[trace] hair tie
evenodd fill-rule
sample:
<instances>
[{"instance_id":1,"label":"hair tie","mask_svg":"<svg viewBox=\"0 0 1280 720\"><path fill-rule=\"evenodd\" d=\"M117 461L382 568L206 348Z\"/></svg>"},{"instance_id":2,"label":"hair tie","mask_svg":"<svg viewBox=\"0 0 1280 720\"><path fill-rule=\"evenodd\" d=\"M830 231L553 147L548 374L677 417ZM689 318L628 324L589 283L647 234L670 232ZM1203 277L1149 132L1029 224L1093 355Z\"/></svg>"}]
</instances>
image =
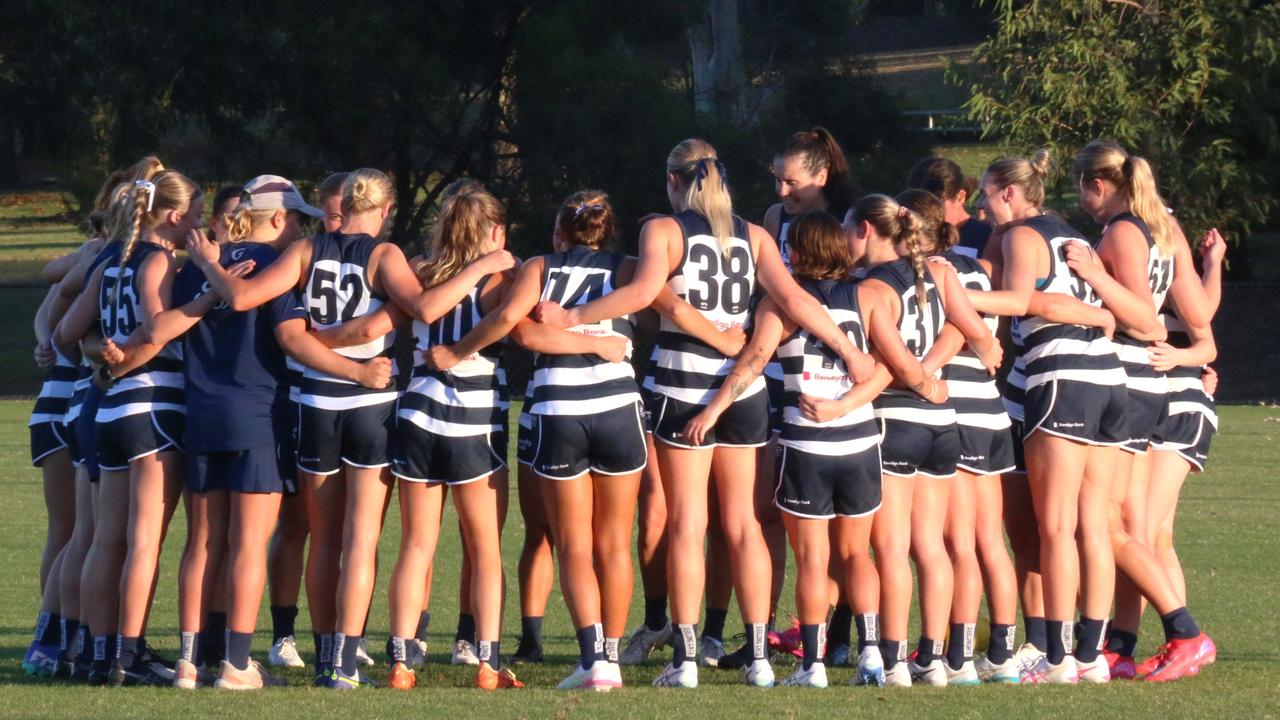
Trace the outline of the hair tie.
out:
<instances>
[{"instance_id":1,"label":"hair tie","mask_svg":"<svg viewBox=\"0 0 1280 720\"><path fill-rule=\"evenodd\" d=\"M719 174L722 188L726 186L727 172L724 166L718 158L709 156L700 159L695 163L694 168L696 172L695 177L696 187L700 192L702 189L702 182L708 173L708 167L713 164Z\"/></svg>"},{"instance_id":2,"label":"hair tie","mask_svg":"<svg viewBox=\"0 0 1280 720\"><path fill-rule=\"evenodd\" d=\"M589 210L603 210L604 206L601 204L595 203L597 204L584 204L577 207L574 212L574 216L575 220L585 212Z\"/></svg>"},{"instance_id":3,"label":"hair tie","mask_svg":"<svg viewBox=\"0 0 1280 720\"><path fill-rule=\"evenodd\" d=\"M909 208L903 205L900 205L897 212L898 219L906 219L910 211Z\"/></svg>"},{"instance_id":4,"label":"hair tie","mask_svg":"<svg viewBox=\"0 0 1280 720\"><path fill-rule=\"evenodd\" d=\"M146 212L151 212L153 208L156 188L155 184L149 180L139 179L134 182L136 191L146 192L147 198Z\"/></svg>"}]
</instances>

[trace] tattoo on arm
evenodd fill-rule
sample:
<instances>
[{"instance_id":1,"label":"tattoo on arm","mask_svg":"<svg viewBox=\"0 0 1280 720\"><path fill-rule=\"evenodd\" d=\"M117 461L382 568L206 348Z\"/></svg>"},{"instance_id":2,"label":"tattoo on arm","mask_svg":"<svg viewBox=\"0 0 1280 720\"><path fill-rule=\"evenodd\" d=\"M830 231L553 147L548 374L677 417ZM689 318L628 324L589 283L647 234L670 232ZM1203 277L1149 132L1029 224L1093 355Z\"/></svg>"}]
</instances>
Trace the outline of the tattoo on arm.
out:
<instances>
[{"instance_id":1,"label":"tattoo on arm","mask_svg":"<svg viewBox=\"0 0 1280 720\"><path fill-rule=\"evenodd\" d=\"M751 384L749 380L740 376L736 376L731 386L731 397L736 400L739 397L748 389Z\"/></svg>"}]
</instances>

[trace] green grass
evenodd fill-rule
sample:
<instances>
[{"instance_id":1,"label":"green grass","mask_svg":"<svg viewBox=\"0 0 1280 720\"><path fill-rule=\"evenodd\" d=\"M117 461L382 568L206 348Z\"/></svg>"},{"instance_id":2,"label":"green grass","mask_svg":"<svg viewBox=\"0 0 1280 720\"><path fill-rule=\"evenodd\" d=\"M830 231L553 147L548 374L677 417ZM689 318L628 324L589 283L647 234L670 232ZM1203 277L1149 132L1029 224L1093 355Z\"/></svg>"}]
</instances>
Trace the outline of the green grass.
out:
<instances>
[{"instance_id":1,"label":"green grass","mask_svg":"<svg viewBox=\"0 0 1280 720\"><path fill-rule=\"evenodd\" d=\"M56 192L29 192L0 194L0 283L40 283L40 270L46 262L74 249L84 238L78 231L61 194Z\"/></svg>"},{"instance_id":2,"label":"green grass","mask_svg":"<svg viewBox=\"0 0 1280 720\"><path fill-rule=\"evenodd\" d=\"M487 695L469 688L470 672L445 664L455 615L460 540L449 530L441 541L432 610L431 664L419 674L420 688L407 694L383 689L340 694L305 687L306 673L289 673L290 688L244 696L208 691L182 693L166 689L100 689L31 680L18 668L37 608L37 565L44 523L40 475L27 465L26 402L0 402L0 475L8 491L0 513L5 532L0 543L0 582L9 600L0 607L0 717L126 716L131 718L294 717L333 716L367 718L403 716L610 718L653 717L928 717L1092 717L1103 713L1125 717L1275 717L1280 714L1280 652L1275 643L1280 617L1275 578L1280 575L1275 518L1280 508L1280 488L1274 481L1274 469L1280 462L1280 410L1261 407L1227 407L1208 474L1192 478L1183 493L1178 532L1194 612L1220 646L1219 662L1200 677L1165 686L1125 683L1099 687L989 687L936 690L922 687L898 692L848 688L849 669L832 670L832 687L825 691L782 690L757 691L738 685L738 673L703 670L703 687L693 692L659 691L646 686L660 667L655 664L623 671L628 688L608 695L565 693L550 689L568 670L577 650L559 592L551 598L546 621L547 665L519 670L529 689ZM166 548L150 633L153 643L170 656L177 650L175 573L184 530L180 513ZM395 554L400 519L393 503L382 540L382 565L370 625L371 647L379 658L387 626L385 590ZM514 574L522 523L514 504L503 540L510 591L503 649L511 653L519 626ZM262 655L269 640L269 623L264 611L255 649ZM1160 633L1150 615L1143 633L1145 650ZM783 598L783 616L794 605L789 587ZM308 632L305 609L298 622L301 633ZM780 675L790 671L787 660L776 664ZM639 592L631 621L640 619ZM450 516L444 527L457 527Z\"/></svg>"}]
</instances>

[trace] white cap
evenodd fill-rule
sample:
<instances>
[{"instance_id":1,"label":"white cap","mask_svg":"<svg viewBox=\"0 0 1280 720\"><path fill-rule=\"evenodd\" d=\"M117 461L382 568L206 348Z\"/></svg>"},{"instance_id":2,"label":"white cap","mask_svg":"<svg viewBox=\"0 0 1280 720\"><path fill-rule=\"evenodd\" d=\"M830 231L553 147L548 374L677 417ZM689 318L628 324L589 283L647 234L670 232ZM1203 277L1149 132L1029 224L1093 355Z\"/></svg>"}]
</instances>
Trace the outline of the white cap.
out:
<instances>
[{"instance_id":1,"label":"white cap","mask_svg":"<svg viewBox=\"0 0 1280 720\"><path fill-rule=\"evenodd\" d=\"M254 178L244 185L239 206L252 210L293 210L315 218L325 217L323 211L306 203L295 184L288 179L275 175L262 175Z\"/></svg>"}]
</instances>

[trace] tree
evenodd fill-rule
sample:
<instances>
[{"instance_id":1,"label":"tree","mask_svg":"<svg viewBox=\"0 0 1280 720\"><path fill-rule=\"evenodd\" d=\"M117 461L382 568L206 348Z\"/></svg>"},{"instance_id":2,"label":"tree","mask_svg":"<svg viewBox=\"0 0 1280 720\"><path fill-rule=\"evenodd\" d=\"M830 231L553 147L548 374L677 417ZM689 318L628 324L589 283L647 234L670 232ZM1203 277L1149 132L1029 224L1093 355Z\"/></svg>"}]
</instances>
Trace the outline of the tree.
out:
<instances>
[{"instance_id":1,"label":"tree","mask_svg":"<svg viewBox=\"0 0 1280 720\"><path fill-rule=\"evenodd\" d=\"M1242 230L1265 220L1275 205L1268 188L1279 176L1268 159L1280 148L1275 112L1280 6L1246 0L1144 0L1062 0L1052 3L1029 0L988 0L997 19L997 32L979 47L975 75L959 78L970 83L973 95L966 107L971 117L983 125L985 136L1025 148L1046 147L1065 165L1081 145L1098 137L1111 139L1149 159L1158 173L1163 194L1193 239L1212 225Z\"/></svg>"}]
</instances>

